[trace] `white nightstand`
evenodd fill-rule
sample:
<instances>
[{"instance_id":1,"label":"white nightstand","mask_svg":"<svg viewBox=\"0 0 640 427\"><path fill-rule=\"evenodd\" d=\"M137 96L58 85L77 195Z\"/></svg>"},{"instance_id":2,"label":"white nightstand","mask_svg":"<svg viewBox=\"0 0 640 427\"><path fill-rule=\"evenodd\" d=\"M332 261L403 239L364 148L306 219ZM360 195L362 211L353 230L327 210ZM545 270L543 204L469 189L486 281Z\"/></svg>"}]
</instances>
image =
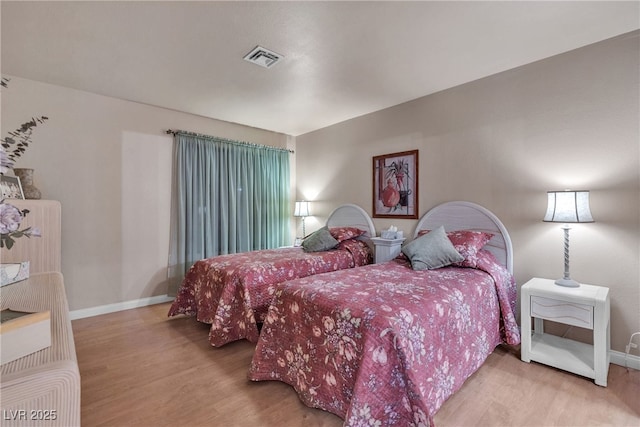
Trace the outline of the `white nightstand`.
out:
<instances>
[{"instance_id":1,"label":"white nightstand","mask_svg":"<svg viewBox=\"0 0 640 427\"><path fill-rule=\"evenodd\" d=\"M609 288L583 284L576 288L571 288L555 285L553 280L537 278L533 278L521 287L521 309L522 327L521 360L526 362L535 361L593 379L596 384L606 387L609 365L610 331L610 309ZM593 345L586 344L544 333L543 319L593 330ZM534 330L532 335L530 317L534 317Z\"/></svg>"},{"instance_id":2,"label":"white nightstand","mask_svg":"<svg viewBox=\"0 0 640 427\"><path fill-rule=\"evenodd\" d=\"M373 241L375 248L375 255L374 260L376 264L388 261L393 259L399 255L401 251L401 247L403 242L404 242L405 238L397 239L386 239L379 237L374 237L370 239Z\"/></svg>"}]
</instances>

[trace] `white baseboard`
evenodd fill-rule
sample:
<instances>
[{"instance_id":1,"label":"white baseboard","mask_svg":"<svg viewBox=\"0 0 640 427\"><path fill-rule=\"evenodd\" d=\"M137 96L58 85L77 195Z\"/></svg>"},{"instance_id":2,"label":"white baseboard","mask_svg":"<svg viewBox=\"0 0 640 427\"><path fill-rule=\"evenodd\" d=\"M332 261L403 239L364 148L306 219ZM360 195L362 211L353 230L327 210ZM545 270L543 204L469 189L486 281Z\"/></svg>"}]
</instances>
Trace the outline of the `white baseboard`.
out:
<instances>
[{"instance_id":1,"label":"white baseboard","mask_svg":"<svg viewBox=\"0 0 640 427\"><path fill-rule=\"evenodd\" d=\"M611 363L625 367L625 353L613 350L610 350L609 355L610 353L610 361ZM640 356L629 354L626 358L626 367L638 370L640 370Z\"/></svg>"},{"instance_id":2,"label":"white baseboard","mask_svg":"<svg viewBox=\"0 0 640 427\"><path fill-rule=\"evenodd\" d=\"M174 298L167 295L155 296L105 305L83 309L75 310L70 312L70 318L73 320L105 314L115 312L136 308L162 303L173 301Z\"/></svg>"}]
</instances>

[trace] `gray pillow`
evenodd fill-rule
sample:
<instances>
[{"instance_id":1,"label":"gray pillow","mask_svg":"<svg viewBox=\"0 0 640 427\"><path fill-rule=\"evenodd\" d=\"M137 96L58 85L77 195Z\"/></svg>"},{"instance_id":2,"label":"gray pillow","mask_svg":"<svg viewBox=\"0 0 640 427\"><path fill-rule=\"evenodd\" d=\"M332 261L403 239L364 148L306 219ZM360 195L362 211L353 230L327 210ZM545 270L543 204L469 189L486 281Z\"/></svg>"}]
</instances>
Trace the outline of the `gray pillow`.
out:
<instances>
[{"instance_id":1,"label":"gray pillow","mask_svg":"<svg viewBox=\"0 0 640 427\"><path fill-rule=\"evenodd\" d=\"M449 265L456 262L462 262L464 258L455 248L447 236L443 226L441 226L436 229L410 242L403 247L402 252L410 259L413 270L435 269Z\"/></svg>"},{"instance_id":2,"label":"gray pillow","mask_svg":"<svg viewBox=\"0 0 640 427\"><path fill-rule=\"evenodd\" d=\"M315 252L328 250L336 247L339 242L333 237L329 231L327 226L325 226L310 235L303 240L302 245L305 252Z\"/></svg>"}]
</instances>

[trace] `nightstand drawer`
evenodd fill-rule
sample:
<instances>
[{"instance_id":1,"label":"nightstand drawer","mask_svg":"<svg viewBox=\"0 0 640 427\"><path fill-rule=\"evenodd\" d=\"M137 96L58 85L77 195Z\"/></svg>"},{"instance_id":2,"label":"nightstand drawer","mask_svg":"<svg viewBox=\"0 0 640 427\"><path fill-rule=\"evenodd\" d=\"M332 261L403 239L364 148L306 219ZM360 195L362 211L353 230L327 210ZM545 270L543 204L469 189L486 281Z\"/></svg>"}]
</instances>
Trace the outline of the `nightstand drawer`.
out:
<instances>
[{"instance_id":1,"label":"nightstand drawer","mask_svg":"<svg viewBox=\"0 0 640 427\"><path fill-rule=\"evenodd\" d=\"M555 321L570 325L591 329L593 329L593 306L558 300L532 295L531 298L531 316L533 317Z\"/></svg>"}]
</instances>

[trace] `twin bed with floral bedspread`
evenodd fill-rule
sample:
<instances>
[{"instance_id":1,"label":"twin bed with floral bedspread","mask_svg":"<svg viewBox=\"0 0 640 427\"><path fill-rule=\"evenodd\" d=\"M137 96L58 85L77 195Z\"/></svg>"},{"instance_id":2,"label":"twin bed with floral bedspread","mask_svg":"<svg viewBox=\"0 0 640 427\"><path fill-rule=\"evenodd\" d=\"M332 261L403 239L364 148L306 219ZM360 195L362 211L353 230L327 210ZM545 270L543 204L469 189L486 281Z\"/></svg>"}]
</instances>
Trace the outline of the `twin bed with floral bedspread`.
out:
<instances>
[{"instance_id":1,"label":"twin bed with floral bedspread","mask_svg":"<svg viewBox=\"0 0 640 427\"><path fill-rule=\"evenodd\" d=\"M305 404L334 413L344 419L347 426L371 425L428 426L439 408L482 364L498 344L519 344L519 330L515 320L516 285L512 275L512 252L510 239L504 226L492 213L477 205L466 202L451 202L436 207L421 219L416 229L415 238L424 230L434 230L442 225L455 248L465 258L444 267L417 271L411 268L416 259L399 258L385 263L307 277L282 283L276 289L263 326L249 372L250 380L279 380L291 385Z\"/></svg>"},{"instance_id":2,"label":"twin bed with floral bedspread","mask_svg":"<svg viewBox=\"0 0 640 427\"><path fill-rule=\"evenodd\" d=\"M370 264L373 260L370 237L375 236L375 228L368 214L359 206L347 204L336 208L328 218L327 225L340 243L335 249L317 252L306 252L301 248L279 248L218 256L197 261L189 270L168 313L169 317L181 314L196 317L198 321L210 324L209 340L212 346L221 346L229 342L242 339L256 342L258 338L258 324L263 321L276 286L283 282L297 278ZM361 230L352 234L353 229Z\"/></svg>"}]
</instances>

